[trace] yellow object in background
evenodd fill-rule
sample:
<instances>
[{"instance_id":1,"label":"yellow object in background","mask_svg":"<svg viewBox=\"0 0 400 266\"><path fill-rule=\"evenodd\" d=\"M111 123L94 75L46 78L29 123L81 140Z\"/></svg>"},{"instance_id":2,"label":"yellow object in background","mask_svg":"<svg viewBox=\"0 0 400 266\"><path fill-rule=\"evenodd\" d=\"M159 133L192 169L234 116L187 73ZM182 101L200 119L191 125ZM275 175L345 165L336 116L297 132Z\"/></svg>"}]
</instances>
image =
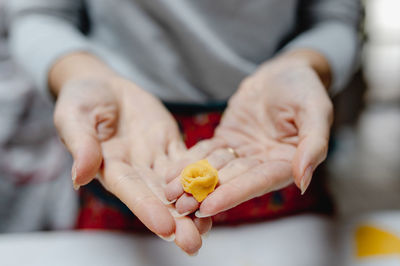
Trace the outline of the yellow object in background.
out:
<instances>
[{"instance_id":1,"label":"yellow object in background","mask_svg":"<svg viewBox=\"0 0 400 266\"><path fill-rule=\"evenodd\" d=\"M218 182L218 171L212 167L206 159L204 159L189 165L182 171L180 180L182 185L185 192L192 194L195 199L199 202L203 201L215 188Z\"/></svg>"},{"instance_id":2,"label":"yellow object in background","mask_svg":"<svg viewBox=\"0 0 400 266\"><path fill-rule=\"evenodd\" d=\"M396 235L373 226L364 225L359 227L358 227L355 233L356 252L356 256L360 258L368 257L372 256L393 255L400 255L400 238Z\"/></svg>"}]
</instances>

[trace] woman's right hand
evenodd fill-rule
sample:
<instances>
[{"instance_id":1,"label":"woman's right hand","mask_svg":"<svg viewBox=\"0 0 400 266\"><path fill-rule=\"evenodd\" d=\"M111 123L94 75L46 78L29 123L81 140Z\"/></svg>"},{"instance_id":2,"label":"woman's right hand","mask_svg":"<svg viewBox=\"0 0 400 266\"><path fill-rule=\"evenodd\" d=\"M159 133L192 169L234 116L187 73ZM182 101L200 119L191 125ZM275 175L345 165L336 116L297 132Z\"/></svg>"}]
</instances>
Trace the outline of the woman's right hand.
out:
<instances>
[{"instance_id":1,"label":"woman's right hand","mask_svg":"<svg viewBox=\"0 0 400 266\"><path fill-rule=\"evenodd\" d=\"M105 71L104 65L99 68L98 75L93 71L101 62L90 56L86 54L64 58L51 72L50 85L58 97L55 108L54 121L61 139L73 156L74 162L72 170L73 183L76 188L88 183L99 173L98 178L104 187L122 201L152 232L166 239L174 239L177 245L189 254L196 253L201 246L201 235L211 229L211 218L204 219L184 217L178 217L174 208L165 198L163 191L165 171L167 167L177 161L186 149L182 141L176 122L160 101L131 82L118 76L111 71ZM78 71L75 76L72 67L78 61L80 66L87 59L90 64L95 64L87 76Z\"/></svg>"}]
</instances>

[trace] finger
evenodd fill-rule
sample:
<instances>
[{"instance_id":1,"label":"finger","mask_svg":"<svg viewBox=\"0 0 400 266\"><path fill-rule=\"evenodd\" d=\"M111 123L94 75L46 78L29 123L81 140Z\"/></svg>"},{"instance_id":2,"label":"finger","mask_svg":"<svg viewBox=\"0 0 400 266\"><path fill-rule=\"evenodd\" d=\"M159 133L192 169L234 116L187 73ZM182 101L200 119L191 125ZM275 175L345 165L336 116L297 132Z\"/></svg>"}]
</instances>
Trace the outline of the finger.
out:
<instances>
[{"instance_id":1,"label":"finger","mask_svg":"<svg viewBox=\"0 0 400 266\"><path fill-rule=\"evenodd\" d=\"M172 203L166 199L163 186L162 178L153 172L151 168L145 167L137 167L133 166L133 168L138 175L144 177L142 180L158 199L162 202L167 205Z\"/></svg>"},{"instance_id":2,"label":"finger","mask_svg":"<svg viewBox=\"0 0 400 266\"><path fill-rule=\"evenodd\" d=\"M165 151L161 153L160 154L160 150L156 155L153 166L153 170L159 174L162 177L163 183L167 184L166 183L166 177L168 170L174 162L175 163L178 159L182 158L183 155L187 150L185 145L180 137L176 137L169 141L169 143Z\"/></svg>"},{"instance_id":3,"label":"finger","mask_svg":"<svg viewBox=\"0 0 400 266\"><path fill-rule=\"evenodd\" d=\"M218 174L219 180L219 184L222 184L226 183L230 180L239 176L260 164L260 161L256 159L244 158L238 158L228 163L226 166L219 170Z\"/></svg>"},{"instance_id":4,"label":"finger","mask_svg":"<svg viewBox=\"0 0 400 266\"><path fill-rule=\"evenodd\" d=\"M239 158L229 162L226 166L221 169L218 174L219 178L219 183L222 184L235 177L247 171L251 168L259 164L261 162L256 159L243 158ZM180 178L177 178L171 182L166 186L164 190L168 201L172 201L176 200L183 195L184 195L184 191L181 183ZM185 212L183 209L182 213L189 211L190 210L185 208ZM192 205L191 202L187 204Z\"/></svg>"},{"instance_id":5,"label":"finger","mask_svg":"<svg viewBox=\"0 0 400 266\"><path fill-rule=\"evenodd\" d=\"M176 245L180 247L183 251L190 255L196 255L202 244L202 240L200 234L198 230L191 219L187 217L181 217L179 218L175 218L176 226L176 231L175 235L176 235L175 241Z\"/></svg>"},{"instance_id":6,"label":"finger","mask_svg":"<svg viewBox=\"0 0 400 266\"><path fill-rule=\"evenodd\" d=\"M108 139L115 133L118 111L111 96L105 100L101 97L95 98L91 90L86 87L81 88L75 87L75 85L68 86L61 91L56 106L54 116L54 123L62 140L72 155L74 160L74 164L72 170L72 175L75 188L88 183L94 178L97 173L102 162L102 158L100 142Z\"/></svg>"},{"instance_id":7,"label":"finger","mask_svg":"<svg viewBox=\"0 0 400 266\"><path fill-rule=\"evenodd\" d=\"M200 208L196 215L199 218L211 216L223 211L234 207L243 202L255 197L263 195L271 191L276 190L285 186L292 182L290 164L289 162L277 161L272 162L267 162L255 167L235 178L221 185L213 192L201 203Z\"/></svg>"},{"instance_id":8,"label":"finger","mask_svg":"<svg viewBox=\"0 0 400 266\"><path fill-rule=\"evenodd\" d=\"M200 234L203 235L207 234L211 229L212 227L212 219L209 217L203 218L199 218L196 217L192 218L195 225Z\"/></svg>"},{"instance_id":9,"label":"finger","mask_svg":"<svg viewBox=\"0 0 400 266\"><path fill-rule=\"evenodd\" d=\"M58 116L56 112L55 119L55 124L61 139L72 155L74 161L72 169L72 178L75 190L77 189L82 185L89 183L96 175L102 163L102 156L100 143L97 137L95 128L91 126L85 118L79 115L73 115L73 113L66 117L64 116Z\"/></svg>"},{"instance_id":10,"label":"finger","mask_svg":"<svg viewBox=\"0 0 400 266\"><path fill-rule=\"evenodd\" d=\"M314 171L320 163L324 161L327 155L328 145L328 139L317 136L312 136L315 134L310 134L302 140L299 144L293 160L293 172L295 183L300 190L303 195L306 190L311 182L312 176Z\"/></svg>"},{"instance_id":11,"label":"finger","mask_svg":"<svg viewBox=\"0 0 400 266\"><path fill-rule=\"evenodd\" d=\"M104 171L103 175L100 179L104 187L116 196L135 214L143 224L156 234L166 238L170 238L173 236L175 229L175 222L167 207L157 198L143 181L146 177L136 171L129 165L123 162L114 160L105 160L104 165Z\"/></svg>"},{"instance_id":12,"label":"finger","mask_svg":"<svg viewBox=\"0 0 400 266\"><path fill-rule=\"evenodd\" d=\"M218 170L225 166L227 164L231 161L235 159L236 159L236 155L234 151L227 148L222 148L224 149L218 149L214 151L206 157L206 158L211 165Z\"/></svg>"},{"instance_id":13,"label":"finger","mask_svg":"<svg viewBox=\"0 0 400 266\"><path fill-rule=\"evenodd\" d=\"M194 146L186 152L182 159L180 160L172 167L167 171L166 178L168 184L170 182L179 175L183 168L192 163L205 158L213 151L226 146L226 142L221 139L209 139L207 140L201 141Z\"/></svg>"},{"instance_id":14,"label":"finger","mask_svg":"<svg viewBox=\"0 0 400 266\"><path fill-rule=\"evenodd\" d=\"M225 141L219 138L214 138L205 140L199 142L188 151L187 158L195 160L198 159L203 159L213 151L227 146L225 145L227 145Z\"/></svg>"},{"instance_id":15,"label":"finger","mask_svg":"<svg viewBox=\"0 0 400 266\"><path fill-rule=\"evenodd\" d=\"M187 215L188 214L195 212L198 209L199 205L199 204L196 199L192 196L186 193L183 193L176 202L175 206L178 213Z\"/></svg>"},{"instance_id":16,"label":"finger","mask_svg":"<svg viewBox=\"0 0 400 266\"><path fill-rule=\"evenodd\" d=\"M201 159L207 158L210 164L217 169L221 168L231 160L235 159L235 155L226 148L221 148L227 145L225 142L219 139L210 139L198 144L191 149L189 151L185 158L178 162L170 171L167 175L167 180L174 176L175 179L170 180L165 188L166 197L169 201L173 201L177 199L182 195L184 191L183 191L179 176L183 169L188 165L192 163Z\"/></svg>"},{"instance_id":17,"label":"finger","mask_svg":"<svg viewBox=\"0 0 400 266\"><path fill-rule=\"evenodd\" d=\"M303 194L309 185L314 171L320 163L324 161L327 155L329 138L330 128L332 120L332 113L331 108L327 107L320 110L311 110L307 112L299 125L299 137L300 141L293 159L293 163L292 165L295 182Z\"/></svg>"},{"instance_id":18,"label":"finger","mask_svg":"<svg viewBox=\"0 0 400 266\"><path fill-rule=\"evenodd\" d=\"M166 187L165 190L166 197L171 201L173 201L177 199L176 204L176 208L178 213L185 214L192 213L198 209L199 203L190 195L186 193L183 193L182 185L180 181L180 178L176 178L177 181L170 182ZM220 169L228 163L236 158L235 154L226 148L222 149L218 149L209 154L206 158L212 166L218 170Z\"/></svg>"},{"instance_id":19,"label":"finger","mask_svg":"<svg viewBox=\"0 0 400 266\"><path fill-rule=\"evenodd\" d=\"M169 143L167 151L168 155L168 156L172 161L176 161L182 157L183 155L187 150L187 149L182 139L180 137L177 139L173 140Z\"/></svg>"},{"instance_id":20,"label":"finger","mask_svg":"<svg viewBox=\"0 0 400 266\"><path fill-rule=\"evenodd\" d=\"M168 201L173 202L177 200L184 192L180 179L181 178L177 178L173 180L173 181L166 185L164 191L166 198Z\"/></svg>"}]
</instances>

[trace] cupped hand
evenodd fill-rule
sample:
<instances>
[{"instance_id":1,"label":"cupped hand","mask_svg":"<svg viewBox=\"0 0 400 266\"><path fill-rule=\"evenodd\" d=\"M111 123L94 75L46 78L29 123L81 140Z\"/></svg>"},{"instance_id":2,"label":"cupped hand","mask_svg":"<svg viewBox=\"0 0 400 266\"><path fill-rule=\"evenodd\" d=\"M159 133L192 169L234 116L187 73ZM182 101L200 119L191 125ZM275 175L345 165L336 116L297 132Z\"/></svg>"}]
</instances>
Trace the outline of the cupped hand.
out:
<instances>
[{"instance_id":1,"label":"cupped hand","mask_svg":"<svg viewBox=\"0 0 400 266\"><path fill-rule=\"evenodd\" d=\"M270 61L261 66L255 73L244 80L237 91L231 98L220 124L217 129L213 138L189 150L184 161L201 159L194 150L202 150L202 156L208 159L211 164L219 170L219 186L200 205L189 194L184 193L179 183L179 177L172 180L165 189L167 199L171 200L178 198L176 205L178 212L192 212L199 208L196 217L207 217L231 208L243 202L281 188L293 182L299 187L302 193L307 189L315 169L326 157L332 116L332 105L325 88L315 70L309 65L297 60L293 60L284 57ZM170 181L179 172L175 169L169 177Z\"/></svg>"},{"instance_id":2,"label":"cupped hand","mask_svg":"<svg viewBox=\"0 0 400 266\"><path fill-rule=\"evenodd\" d=\"M158 99L147 93L129 81L118 77L106 78L96 77L76 79L66 83L60 91L56 105L54 119L59 135L73 156L74 162L72 172L74 186L77 188L88 183L99 173L98 178L102 185L122 201L152 232L166 239L175 239L176 244L189 254L195 253L201 246L201 234L209 230L211 226L211 219L205 219L182 217L178 217L172 205L166 200L163 192L165 169L179 159L185 150L178 128L174 120Z\"/></svg>"}]
</instances>

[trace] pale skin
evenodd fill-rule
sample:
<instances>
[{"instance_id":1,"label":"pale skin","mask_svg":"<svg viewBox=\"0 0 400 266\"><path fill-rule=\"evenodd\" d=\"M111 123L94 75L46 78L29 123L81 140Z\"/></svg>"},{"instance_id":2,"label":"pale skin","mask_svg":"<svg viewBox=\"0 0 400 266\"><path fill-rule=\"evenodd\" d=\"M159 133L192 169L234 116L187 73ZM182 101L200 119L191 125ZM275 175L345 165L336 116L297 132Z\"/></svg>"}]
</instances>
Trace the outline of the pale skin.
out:
<instances>
[{"instance_id":1,"label":"pale skin","mask_svg":"<svg viewBox=\"0 0 400 266\"><path fill-rule=\"evenodd\" d=\"M57 99L54 116L54 121L61 139L73 156L72 178L76 188L88 183L99 173L98 178L104 187L119 198L152 232L168 240L173 240L185 253L194 254L201 247L202 241L201 236L211 228L211 218L190 218L177 214L173 207L165 198L162 187L165 183L164 173L168 166L178 159L186 149L181 139L176 123L160 101L131 82L119 77L102 62L91 55L83 53L69 54L57 62L50 72L49 84Z\"/></svg>"},{"instance_id":2,"label":"pale skin","mask_svg":"<svg viewBox=\"0 0 400 266\"><path fill-rule=\"evenodd\" d=\"M208 217L224 211L252 198L260 196L294 182L304 194L309 185L315 168L326 158L329 136L329 132L333 117L332 105L326 90L330 81L329 65L323 57L317 53L309 50L299 50L283 54L264 64L252 75L245 79L231 98L220 124L217 128L213 138L196 146L182 158L181 165L177 164L176 169L171 170L167 179L169 183L165 191L168 201L177 199L176 206L179 213L191 213L197 210L196 217ZM184 193L178 178L173 179L180 171L179 167L198 159L198 149L204 150L202 155L209 160L210 164L219 170L219 186L200 205L190 194ZM233 148L236 154L231 153Z\"/></svg>"},{"instance_id":3,"label":"pale skin","mask_svg":"<svg viewBox=\"0 0 400 266\"><path fill-rule=\"evenodd\" d=\"M332 121L332 106L325 88L329 86L330 78L329 66L323 56L311 50L299 50L285 53L265 63L252 75L245 79L231 98L223 118L212 139L201 142L188 151L183 144L176 123L160 101L130 81L120 77L94 56L86 53L72 53L55 62L49 74L49 85L57 100L54 120L60 136L74 159L72 174L75 187L87 184L99 173L98 178L105 188L115 195L153 232L161 237L173 239L178 246L188 254L193 254L201 248L201 236L211 228L211 216L252 198L280 188L294 181L301 190L305 191L310 182L313 171L326 157L330 125ZM220 182L216 190L200 204L182 190L178 178L180 171L189 163L206 157L211 164L219 170ZM196 217L190 218L185 215L196 211ZM169 183L164 192L163 187L167 181ZM226 148L233 148L236 155ZM177 200L175 205L169 203Z\"/></svg>"}]
</instances>

